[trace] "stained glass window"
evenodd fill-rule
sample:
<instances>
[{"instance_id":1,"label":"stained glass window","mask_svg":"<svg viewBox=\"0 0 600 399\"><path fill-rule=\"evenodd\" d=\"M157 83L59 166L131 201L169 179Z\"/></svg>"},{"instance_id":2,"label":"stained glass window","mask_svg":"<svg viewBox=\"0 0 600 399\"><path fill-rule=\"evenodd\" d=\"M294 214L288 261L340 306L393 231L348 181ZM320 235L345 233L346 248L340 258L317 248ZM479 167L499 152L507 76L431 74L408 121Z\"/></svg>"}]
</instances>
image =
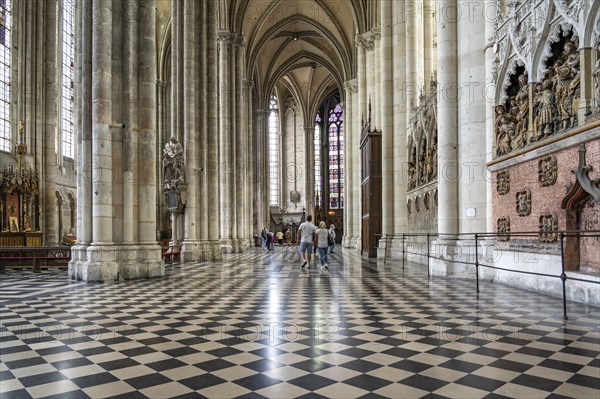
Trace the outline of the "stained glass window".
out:
<instances>
[{"instance_id":1,"label":"stained glass window","mask_svg":"<svg viewBox=\"0 0 600 399\"><path fill-rule=\"evenodd\" d=\"M73 63L74 58L73 37L74 15L74 0L63 0L62 42L62 146L63 156L73 158L74 156L74 134L73 111L73 82L74 78Z\"/></svg>"},{"instance_id":2,"label":"stained glass window","mask_svg":"<svg viewBox=\"0 0 600 399\"><path fill-rule=\"evenodd\" d=\"M280 140L279 133L279 116L277 100L275 96L271 96L269 105L268 128L268 174L269 196L269 204L274 206L279 205L279 185L280 181L279 164L279 157Z\"/></svg>"},{"instance_id":3,"label":"stained glass window","mask_svg":"<svg viewBox=\"0 0 600 399\"><path fill-rule=\"evenodd\" d=\"M329 168L328 172L329 176L329 209L343 209L343 177L344 173L343 166L343 151L344 147L343 134L343 110L340 104L338 104L330 111L328 121L328 162Z\"/></svg>"},{"instance_id":4,"label":"stained glass window","mask_svg":"<svg viewBox=\"0 0 600 399\"><path fill-rule=\"evenodd\" d=\"M322 170L321 155L321 125L322 121L321 114L318 112L315 118L314 139L314 153L315 157L314 178L315 185L314 189L315 195L315 204L321 205L319 204L322 199Z\"/></svg>"},{"instance_id":5,"label":"stained glass window","mask_svg":"<svg viewBox=\"0 0 600 399\"><path fill-rule=\"evenodd\" d=\"M11 0L0 0L0 151L10 151L10 75L11 41Z\"/></svg>"}]
</instances>

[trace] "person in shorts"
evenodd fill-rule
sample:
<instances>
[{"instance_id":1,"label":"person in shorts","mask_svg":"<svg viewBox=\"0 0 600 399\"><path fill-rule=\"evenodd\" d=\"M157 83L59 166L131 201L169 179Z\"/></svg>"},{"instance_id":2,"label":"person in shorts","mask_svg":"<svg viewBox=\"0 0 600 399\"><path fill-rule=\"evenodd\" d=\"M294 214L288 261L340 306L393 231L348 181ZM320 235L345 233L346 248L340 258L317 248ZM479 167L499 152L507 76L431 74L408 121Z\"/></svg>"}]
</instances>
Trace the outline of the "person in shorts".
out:
<instances>
[{"instance_id":1,"label":"person in shorts","mask_svg":"<svg viewBox=\"0 0 600 399\"><path fill-rule=\"evenodd\" d=\"M309 270L311 266L311 260L312 256L313 248L314 235L316 230L316 226L312 222L312 216L307 214L306 221L301 224L298 229L298 234L300 237L300 248L301 258L303 262L301 267L304 268L308 264Z\"/></svg>"}]
</instances>

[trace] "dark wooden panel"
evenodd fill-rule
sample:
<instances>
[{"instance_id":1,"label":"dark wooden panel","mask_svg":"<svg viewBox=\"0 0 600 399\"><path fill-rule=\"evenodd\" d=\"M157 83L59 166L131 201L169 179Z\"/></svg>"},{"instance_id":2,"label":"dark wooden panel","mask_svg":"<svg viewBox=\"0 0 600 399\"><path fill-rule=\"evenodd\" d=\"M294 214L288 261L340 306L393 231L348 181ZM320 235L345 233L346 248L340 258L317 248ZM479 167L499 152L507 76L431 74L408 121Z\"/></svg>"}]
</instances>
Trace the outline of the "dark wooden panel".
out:
<instances>
[{"instance_id":1,"label":"dark wooden panel","mask_svg":"<svg viewBox=\"0 0 600 399\"><path fill-rule=\"evenodd\" d=\"M376 249L377 239L376 235L381 233L382 192L381 172L382 168L381 163L381 132L373 131L365 134L361 143L362 179L362 230L361 234L362 240L362 252L367 252L370 257L377 256Z\"/></svg>"}]
</instances>

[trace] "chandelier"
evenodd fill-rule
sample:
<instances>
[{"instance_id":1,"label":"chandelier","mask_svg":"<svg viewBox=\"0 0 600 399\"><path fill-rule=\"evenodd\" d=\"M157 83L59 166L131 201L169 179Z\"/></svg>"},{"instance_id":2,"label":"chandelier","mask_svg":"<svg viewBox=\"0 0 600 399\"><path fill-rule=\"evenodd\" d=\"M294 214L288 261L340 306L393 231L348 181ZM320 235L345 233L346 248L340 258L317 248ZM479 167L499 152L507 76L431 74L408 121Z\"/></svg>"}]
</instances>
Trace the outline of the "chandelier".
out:
<instances>
[{"instance_id":1,"label":"chandelier","mask_svg":"<svg viewBox=\"0 0 600 399\"><path fill-rule=\"evenodd\" d=\"M24 133L25 125L23 121L20 121L19 126L19 143L15 147L16 153L18 158L16 171L12 164L3 170L2 186L2 190L9 194L15 192L22 194L26 197L29 197L38 194L39 190L39 178L36 171L24 167L23 158L27 153L27 146L24 142Z\"/></svg>"}]
</instances>

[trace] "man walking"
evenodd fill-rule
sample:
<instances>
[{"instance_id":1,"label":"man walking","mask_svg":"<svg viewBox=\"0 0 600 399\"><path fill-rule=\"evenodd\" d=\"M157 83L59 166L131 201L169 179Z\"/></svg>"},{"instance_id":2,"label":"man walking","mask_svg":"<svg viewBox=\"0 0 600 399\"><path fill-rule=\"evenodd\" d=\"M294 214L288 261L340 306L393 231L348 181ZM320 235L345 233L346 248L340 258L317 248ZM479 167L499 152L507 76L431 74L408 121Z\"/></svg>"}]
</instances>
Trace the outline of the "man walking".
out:
<instances>
[{"instance_id":1,"label":"man walking","mask_svg":"<svg viewBox=\"0 0 600 399\"><path fill-rule=\"evenodd\" d=\"M298 233L301 237L300 242L300 248L301 258L303 262L301 267L304 268L308 264L309 270L311 266L311 259L313 250L314 234L316 230L316 226L312 222L312 216L307 214L306 221L300 225L298 229Z\"/></svg>"}]
</instances>

